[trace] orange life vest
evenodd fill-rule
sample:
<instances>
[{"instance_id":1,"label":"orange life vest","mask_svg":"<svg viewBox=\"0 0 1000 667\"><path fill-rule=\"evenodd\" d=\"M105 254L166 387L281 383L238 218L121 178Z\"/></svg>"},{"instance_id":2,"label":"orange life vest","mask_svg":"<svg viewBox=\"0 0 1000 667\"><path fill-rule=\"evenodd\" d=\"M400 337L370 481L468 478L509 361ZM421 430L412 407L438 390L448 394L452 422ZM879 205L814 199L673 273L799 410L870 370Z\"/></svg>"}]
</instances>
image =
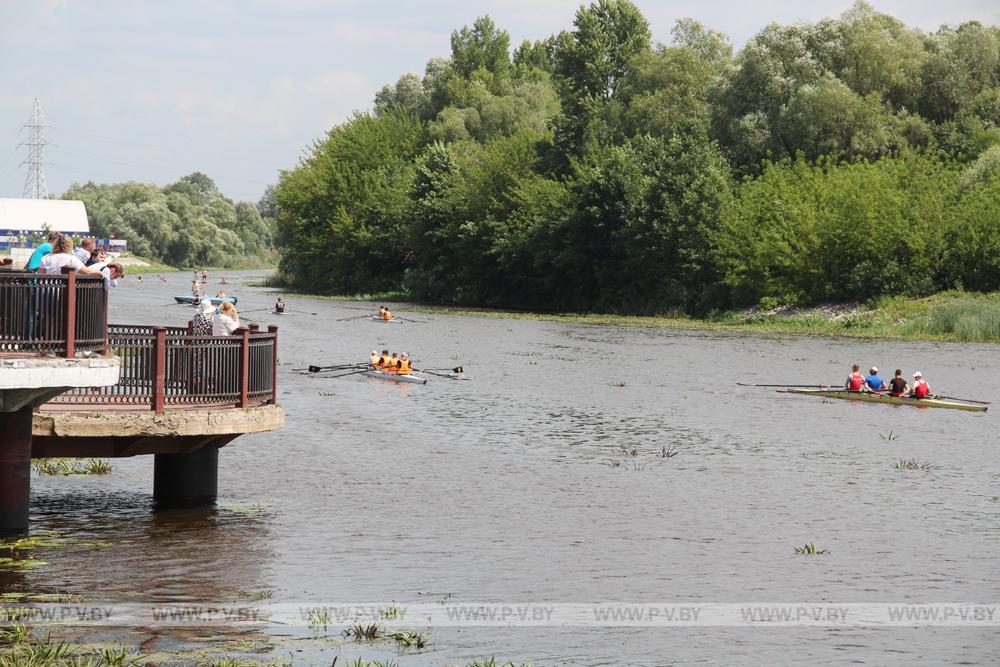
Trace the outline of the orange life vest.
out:
<instances>
[{"instance_id":1,"label":"orange life vest","mask_svg":"<svg viewBox=\"0 0 1000 667\"><path fill-rule=\"evenodd\" d=\"M391 320L392 316L391 312L387 309L380 313L381 318L385 320Z\"/></svg>"},{"instance_id":2,"label":"orange life vest","mask_svg":"<svg viewBox=\"0 0 1000 667\"><path fill-rule=\"evenodd\" d=\"M377 355L371 355L370 358L370 365L374 367L378 365L379 356Z\"/></svg>"}]
</instances>

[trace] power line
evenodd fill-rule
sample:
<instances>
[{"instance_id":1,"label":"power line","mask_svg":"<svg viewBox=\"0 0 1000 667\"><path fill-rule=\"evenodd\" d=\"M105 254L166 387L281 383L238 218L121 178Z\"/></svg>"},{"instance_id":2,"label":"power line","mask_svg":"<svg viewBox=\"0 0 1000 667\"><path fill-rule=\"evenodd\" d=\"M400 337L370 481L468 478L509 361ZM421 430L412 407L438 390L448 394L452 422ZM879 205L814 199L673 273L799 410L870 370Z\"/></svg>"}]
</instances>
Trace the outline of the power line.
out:
<instances>
[{"instance_id":1,"label":"power line","mask_svg":"<svg viewBox=\"0 0 1000 667\"><path fill-rule=\"evenodd\" d=\"M44 168L44 150L46 143L44 137L44 120L40 102L36 96L34 100L33 110L31 118L22 128L29 128L29 140L20 144L28 147L28 159L21 163L28 166L28 170L23 194L24 198L43 199L48 199L48 191Z\"/></svg>"}]
</instances>

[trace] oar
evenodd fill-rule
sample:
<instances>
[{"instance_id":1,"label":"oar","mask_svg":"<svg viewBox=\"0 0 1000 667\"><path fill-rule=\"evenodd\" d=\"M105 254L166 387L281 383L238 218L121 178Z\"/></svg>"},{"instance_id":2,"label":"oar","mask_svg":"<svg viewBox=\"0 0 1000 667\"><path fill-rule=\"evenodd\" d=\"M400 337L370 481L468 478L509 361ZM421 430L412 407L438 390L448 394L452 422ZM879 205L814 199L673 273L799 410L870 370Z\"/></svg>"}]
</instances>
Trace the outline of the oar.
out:
<instances>
[{"instance_id":1,"label":"oar","mask_svg":"<svg viewBox=\"0 0 1000 667\"><path fill-rule=\"evenodd\" d=\"M341 318L334 321L344 321L357 319L361 319L367 317L372 317L371 313L366 315L354 316L345 318Z\"/></svg>"},{"instance_id":2,"label":"oar","mask_svg":"<svg viewBox=\"0 0 1000 667\"><path fill-rule=\"evenodd\" d=\"M817 385L797 384L756 384L742 383L738 382L737 386L754 387L777 387L800 388L829 388L831 385L821 384Z\"/></svg>"},{"instance_id":3,"label":"oar","mask_svg":"<svg viewBox=\"0 0 1000 667\"><path fill-rule=\"evenodd\" d=\"M413 369L418 370L422 372L443 371L454 373L462 373L464 369L460 366L453 368L446 368L424 369Z\"/></svg>"},{"instance_id":4,"label":"oar","mask_svg":"<svg viewBox=\"0 0 1000 667\"><path fill-rule=\"evenodd\" d=\"M969 399L945 396L940 395L936 395L935 398L959 401L978 404L990 405L993 404L989 401L984 401Z\"/></svg>"},{"instance_id":5,"label":"oar","mask_svg":"<svg viewBox=\"0 0 1000 667\"><path fill-rule=\"evenodd\" d=\"M448 375L441 373L437 373L427 369L423 369L413 368L412 370L422 373L426 373L437 376L450 379L457 380L466 380L469 378L457 378L452 375ZM454 369L440 369L443 370L448 370L454 373L458 373L462 372L462 367L457 367Z\"/></svg>"},{"instance_id":6,"label":"oar","mask_svg":"<svg viewBox=\"0 0 1000 667\"><path fill-rule=\"evenodd\" d=\"M367 368L362 369L358 370L348 373L344 373L337 375L329 376L325 377L332 378L336 378L368 372L371 369Z\"/></svg>"},{"instance_id":7,"label":"oar","mask_svg":"<svg viewBox=\"0 0 1000 667\"><path fill-rule=\"evenodd\" d=\"M416 320L411 319L407 318L403 318L398 316L394 316L393 319L399 320L404 322L417 323L427 323L426 321Z\"/></svg>"},{"instance_id":8,"label":"oar","mask_svg":"<svg viewBox=\"0 0 1000 667\"><path fill-rule=\"evenodd\" d=\"M322 366L310 365L308 368L308 372L313 373L334 370L341 370L351 368L355 368L360 366L363 364L355 363L351 363L349 364L342 364L326 366Z\"/></svg>"}]
</instances>

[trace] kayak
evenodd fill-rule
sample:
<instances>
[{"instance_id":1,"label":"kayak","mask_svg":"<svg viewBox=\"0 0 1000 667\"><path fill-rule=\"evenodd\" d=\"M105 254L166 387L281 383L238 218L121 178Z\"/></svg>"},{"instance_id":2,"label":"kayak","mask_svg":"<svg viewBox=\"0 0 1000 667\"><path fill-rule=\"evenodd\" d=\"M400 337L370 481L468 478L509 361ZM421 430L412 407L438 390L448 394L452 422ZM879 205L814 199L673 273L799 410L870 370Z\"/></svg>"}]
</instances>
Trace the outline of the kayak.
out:
<instances>
[{"instance_id":1,"label":"kayak","mask_svg":"<svg viewBox=\"0 0 1000 667\"><path fill-rule=\"evenodd\" d=\"M403 321L395 316L391 319L387 320L383 318L377 316L373 316L370 318L374 321L389 323L398 323Z\"/></svg>"},{"instance_id":2,"label":"kayak","mask_svg":"<svg viewBox=\"0 0 1000 667\"><path fill-rule=\"evenodd\" d=\"M411 374L407 375L403 375L395 373L391 373L379 370L372 369L361 373L361 375L387 381L391 381L403 383L427 384L427 380Z\"/></svg>"},{"instance_id":3,"label":"kayak","mask_svg":"<svg viewBox=\"0 0 1000 667\"><path fill-rule=\"evenodd\" d=\"M781 391L789 393L848 400L920 407L944 408L980 412L985 412L988 406L976 405L960 401L939 398L917 399L905 397L898 397L879 393L851 391L844 389L809 389L789 388Z\"/></svg>"},{"instance_id":4,"label":"kayak","mask_svg":"<svg viewBox=\"0 0 1000 667\"><path fill-rule=\"evenodd\" d=\"M214 305L218 305L224 302L229 302L235 305L237 302L237 297L233 296L229 296L225 297L208 297L200 299L201 302L207 299ZM194 296L188 295L181 296L175 296L175 302L183 304L195 304L196 300Z\"/></svg>"}]
</instances>

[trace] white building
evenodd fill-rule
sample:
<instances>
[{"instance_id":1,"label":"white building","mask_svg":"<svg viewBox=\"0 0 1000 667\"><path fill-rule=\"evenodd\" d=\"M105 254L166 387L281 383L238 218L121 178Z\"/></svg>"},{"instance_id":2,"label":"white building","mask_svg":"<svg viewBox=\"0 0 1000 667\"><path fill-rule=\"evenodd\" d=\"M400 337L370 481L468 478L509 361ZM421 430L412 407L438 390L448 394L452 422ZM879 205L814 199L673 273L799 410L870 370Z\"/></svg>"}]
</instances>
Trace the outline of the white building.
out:
<instances>
[{"instance_id":1,"label":"white building","mask_svg":"<svg viewBox=\"0 0 1000 667\"><path fill-rule=\"evenodd\" d=\"M67 200L0 198L0 243L8 243L19 240L27 235L40 233L47 229L74 236L89 236L89 224L85 207L83 201Z\"/></svg>"}]
</instances>

